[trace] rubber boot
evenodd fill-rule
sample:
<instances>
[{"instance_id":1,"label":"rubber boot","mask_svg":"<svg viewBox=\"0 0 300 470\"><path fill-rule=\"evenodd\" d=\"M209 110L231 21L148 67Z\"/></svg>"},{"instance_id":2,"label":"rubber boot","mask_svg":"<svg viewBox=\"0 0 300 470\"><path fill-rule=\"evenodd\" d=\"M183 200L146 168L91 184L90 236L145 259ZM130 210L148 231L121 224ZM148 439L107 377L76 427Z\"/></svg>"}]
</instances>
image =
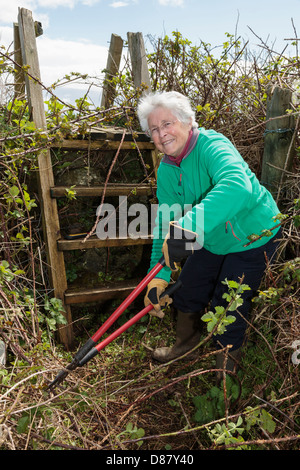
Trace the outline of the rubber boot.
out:
<instances>
[{"instance_id":1,"label":"rubber boot","mask_svg":"<svg viewBox=\"0 0 300 470\"><path fill-rule=\"evenodd\" d=\"M191 313L185 313L179 310L177 312L176 337L176 343L171 347L163 347L155 349L152 354L152 358L162 363L168 362L184 354L195 347L200 342L199 319L199 312ZM195 351L196 354L187 355L186 359L188 360L193 359L196 355L198 351Z\"/></svg>"},{"instance_id":2,"label":"rubber boot","mask_svg":"<svg viewBox=\"0 0 300 470\"><path fill-rule=\"evenodd\" d=\"M227 355L227 361L225 365L225 370L232 372L238 372L237 371L239 367L239 362L241 358L241 352L240 348L231 352L230 350L228 354ZM221 353L216 355L216 368L219 369L223 369L224 367L225 353ZM221 381L223 377L223 372L221 371L217 371L216 374L217 382Z\"/></svg>"}]
</instances>

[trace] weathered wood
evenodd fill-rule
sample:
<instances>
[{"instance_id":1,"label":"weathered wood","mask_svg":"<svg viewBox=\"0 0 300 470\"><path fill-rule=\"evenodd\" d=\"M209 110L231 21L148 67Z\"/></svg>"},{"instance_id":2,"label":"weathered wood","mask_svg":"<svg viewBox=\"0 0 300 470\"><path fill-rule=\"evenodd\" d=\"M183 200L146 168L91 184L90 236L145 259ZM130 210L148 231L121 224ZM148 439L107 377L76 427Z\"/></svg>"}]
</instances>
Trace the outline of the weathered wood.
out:
<instances>
[{"instance_id":1,"label":"weathered wood","mask_svg":"<svg viewBox=\"0 0 300 470\"><path fill-rule=\"evenodd\" d=\"M285 179L285 171L292 171L292 165L294 154L293 144L294 138L294 131L295 123L294 116L287 115L287 109L291 108L291 102L292 94L290 90L276 87L272 90L269 90L267 104L265 139L264 150L262 165L261 181L273 195L276 199L279 196L280 188Z\"/></svg>"},{"instance_id":2,"label":"weathered wood","mask_svg":"<svg viewBox=\"0 0 300 470\"><path fill-rule=\"evenodd\" d=\"M98 186L72 186L72 190L76 191L76 197L86 197L101 196L105 188L105 196L129 196L131 193L137 196L146 195L151 195L152 193L150 185L140 184L121 184L108 183L106 187L104 185ZM66 190L70 187L66 186L55 186L50 189L51 197L66 197Z\"/></svg>"},{"instance_id":3,"label":"weathered wood","mask_svg":"<svg viewBox=\"0 0 300 470\"><path fill-rule=\"evenodd\" d=\"M139 132L134 132L134 140L131 131L126 131L125 136L124 135L124 128L116 127L112 128L108 127L101 127L97 128L92 126L88 135L88 140L110 140L119 141L123 140L133 142L135 141L140 142L150 142L149 136L143 132L137 131Z\"/></svg>"},{"instance_id":4,"label":"weathered wood","mask_svg":"<svg viewBox=\"0 0 300 470\"><path fill-rule=\"evenodd\" d=\"M119 247L139 245L152 244L153 239L151 235L144 235L139 238L123 237L113 238L101 239L94 235L93 236L84 241L84 239L77 239L73 240L61 239L57 241L57 246L59 251L63 251L84 250L94 248L115 247Z\"/></svg>"},{"instance_id":5,"label":"weathered wood","mask_svg":"<svg viewBox=\"0 0 300 470\"><path fill-rule=\"evenodd\" d=\"M104 82L102 90L101 107L104 107L104 109L108 109L113 103L115 97L116 87L111 82L112 78L116 76L118 72L120 64L123 47L123 39L119 36L113 33L111 36L110 46L108 54L107 63L105 71L105 75Z\"/></svg>"},{"instance_id":6,"label":"weathered wood","mask_svg":"<svg viewBox=\"0 0 300 470\"><path fill-rule=\"evenodd\" d=\"M15 66L14 73L14 93L15 99L21 100L25 98L25 78L24 73L22 68L23 64L21 48L18 23L14 23L13 27L14 35L14 60L18 66Z\"/></svg>"},{"instance_id":7,"label":"weathered wood","mask_svg":"<svg viewBox=\"0 0 300 470\"><path fill-rule=\"evenodd\" d=\"M21 100L25 98L25 75L23 69L22 70L23 63L21 47L19 31L19 27L18 23L14 23L13 27L14 39L14 60L17 65L15 65L14 74L15 79L14 84L15 99ZM35 36L37 37L43 34L42 26L40 22L34 21L35 32Z\"/></svg>"},{"instance_id":8,"label":"weathered wood","mask_svg":"<svg viewBox=\"0 0 300 470\"><path fill-rule=\"evenodd\" d=\"M51 144L51 148L67 149L72 150L116 150L120 147L120 142L116 141L106 140L93 141L83 140L74 139L74 140L63 139L62 141ZM140 150L153 150L155 145L151 142L138 142L138 146ZM122 144L121 149L127 150L134 149L134 143L131 141L124 141Z\"/></svg>"},{"instance_id":9,"label":"weathered wood","mask_svg":"<svg viewBox=\"0 0 300 470\"><path fill-rule=\"evenodd\" d=\"M57 241L60 237L60 228L57 207L57 201L50 196L50 188L54 186L54 180L50 152L49 148L38 152L38 177L40 202L42 207L43 225L47 250L50 277L54 291L55 297L64 301L64 293L67 287L64 259L63 253L57 250ZM30 74L38 80L29 79L25 75L27 96L31 113L32 119L38 129L46 129L46 122L42 89L40 82L40 72L36 42L35 27L31 12L23 8L19 9L18 21L23 64L28 65ZM59 336L61 341L67 349L71 349L73 344L73 334L71 312L69 307L65 305L65 312L63 312L67 321L67 326L63 326L59 328Z\"/></svg>"},{"instance_id":10,"label":"weathered wood","mask_svg":"<svg viewBox=\"0 0 300 470\"><path fill-rule=\"evenodd\" d=\"M23 65L29 67L28 72L36 79L29 78L28 74L25 74L25 79L28 102L32 117L34 116L34 121L37 128L46 129L46 122L43 97L42 92L42 88L40 84L40 72L38 56L36 43L35 28L34 22L32 18L32 12L23 8L19 8L18 22Z\"/></svg>"},{"instance_id":11,"label":"weathered wood","mask_svg":"<svg viewBox=\"0 0 300 470\"><path fill-rule=\"evenodd\" d=\"M65 294L65 304L69 305L74 304L102 301L110 300L116 298L121 299L127 297L133 290L138 284L141 280L129 280L111 284L111 285L95 287L96 288L85 289L67 290Z\"/></svg>"},{"instance_id":12,"label":"weathered wood","mask_svg":"<svg viewBox=\"0 0 300 470\"><path fill-rule=\"evenodd\" d=\"M141 32L136 33L128 32L127 34L128 42L128 46L130 54L131 59L133 80L135 87L140 87L144 83L147 87L146 93L147 92L151 91L151 82L150 77L144 44L143 36Z\"/></svg>"}]
</instances>

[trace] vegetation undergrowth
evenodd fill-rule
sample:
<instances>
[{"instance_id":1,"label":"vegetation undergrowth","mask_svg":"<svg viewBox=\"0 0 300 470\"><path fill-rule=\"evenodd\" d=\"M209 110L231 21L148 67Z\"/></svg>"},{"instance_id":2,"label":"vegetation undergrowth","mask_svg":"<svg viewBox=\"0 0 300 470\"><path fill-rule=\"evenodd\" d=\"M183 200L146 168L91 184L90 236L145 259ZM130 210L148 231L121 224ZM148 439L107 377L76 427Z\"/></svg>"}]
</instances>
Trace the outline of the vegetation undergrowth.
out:
<instances>
[{"instance_id":1,"label":"vegetation undergrowth","mask_svg":"<svg viewBox=\"0 0 300 470\"><path fill-rule=\"evenodd\" d=\"M4 352L0 368L0 449L33 449L146 450L261 449L294 450L298 448L300 435L299 398L300 325L299 300L300 261L299 244L300 205L299 194L299 58L285 56L264 47L264 54L252 53L243 42L229 34L216 55L210 44L194 45L177 31L171 37L149 38L153 51L147 55L153 90L177 90L187 94L193 101L200 126L216 128L230 138L254 171L260 174L264 142L263 136L268 88L278 85L292 89L295 99L287 112L296 116L294 166L280 192L281 216L273 224L282 223L282 244L276 263L267 268L265 277L255 299L240 371L230 374L220 383L216 383L214 371L215 350L210 340L215 331L222 332L233 319L229 312L239 307L241 290L248 288L228 280L228 309L220 307L203 315L203 331L197 359L174 362L159 366L151 360L150 351L160 344L172 344L176 319L171 306L163 319L146 317L109 345L84 367L70 373L63 384L51 395L46 387L59 371L71 362L73 353L65 351L57 340L57 327L64 323L62 302L54 297L49 277L36 180L38 152L55 142L88 134L91 127L117 126L134 132L139 129L135 112L137 100L143 90L133 88L129 62L111 82L116 88L115 100L108 109L97 108L89 99L90 80L85 95L72 106L56 97L55 91L65 79L54 84L45 101L47 131L37 130L31 120L26 96L15 96L11 81L13 70L10 51L1 51L0 158L1 177L0 190L0 228L1 250L0 273L0 351ZM71 253L66 263L69 282L109 282L113 279L128 279L141 262L145 266L145 253L125 250L119 263L112 249L93 253L93 260L82 254ZM100 154L71 155L59 150L53 153L53 168L57 178L67 178L71 171L84 170L92 179L95 167L105 182L113 155L107 160ZM83 306L74 312L77 346L96 330L118 304L117 300L101 305ZM79 203L71 183L64 197L57 203L63 228L79 222L80 228L89 231L94 224L95 210ZM123 179L139 183L149 169L141 152L121 156L111 174L112 181ZM119 320L117 327L140 309L141 301L136 301ZM73 73L65 81L89 79ZM97 257L101 260L100 268L93 263ZM85 266L90 276L82 274Z\"/></svg>"}]
</instances>

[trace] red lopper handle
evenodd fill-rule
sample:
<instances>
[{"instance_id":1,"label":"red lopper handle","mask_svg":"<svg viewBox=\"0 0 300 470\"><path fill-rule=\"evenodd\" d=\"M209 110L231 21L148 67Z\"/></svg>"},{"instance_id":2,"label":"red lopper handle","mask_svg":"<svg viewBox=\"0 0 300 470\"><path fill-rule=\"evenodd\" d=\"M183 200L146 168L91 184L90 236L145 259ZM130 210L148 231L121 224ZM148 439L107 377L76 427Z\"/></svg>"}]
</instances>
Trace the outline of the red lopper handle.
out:
<instances>
[{"instance_id":1,"label":"red lopper handle","mask_svg":"<svg viewBox=\"0 0 300 470\"><path fill-rule=\"evenodd\" d=\"M165 265L164 256L158 262L146 276L120 305L113 313L94 334L91 338L95 344L99 339L107 330L119 317L125 310L133 301L144 289L148 284Z\"/></svg>"},{"instance_id":2,"label":"red lopper handle","mask_svg":"<svg viewBox=\"0 0 300 470\"><path fill-rule=\"evenodd\" d=\"M89 351L79 362L78 366L80 367L85 364L95 356L110 343L116 338L133 325L137 322L151 310L154 307L150 304L129 320L123 325L110 335L91 349ZM181 287L182 283L179 279L178 281L166 290L161 296L162 297L168 295L172 295L177 289Z\"/></svg>"}]
</instances>

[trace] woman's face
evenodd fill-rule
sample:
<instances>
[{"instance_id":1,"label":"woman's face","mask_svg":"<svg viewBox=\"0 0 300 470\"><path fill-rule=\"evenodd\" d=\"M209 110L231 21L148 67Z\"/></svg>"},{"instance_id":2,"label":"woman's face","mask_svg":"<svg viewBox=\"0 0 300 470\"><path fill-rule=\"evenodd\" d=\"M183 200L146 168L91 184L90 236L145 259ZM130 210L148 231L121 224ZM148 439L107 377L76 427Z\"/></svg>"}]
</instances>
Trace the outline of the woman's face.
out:
<instances>
[{"instance_id":1,"label":"woman's face","mask_svg":"<svg viewBox=\"0 0 300 470\"><path fill-rule=\"evenodd\" d=\"M160 107L151 112L148 119L149 130L156 147L159 151L171 156L176 157L180 155L184 148L188 138L192 125L190 124L184 124L175 117L170 110Z\"/></svg>"}]
</instances>

